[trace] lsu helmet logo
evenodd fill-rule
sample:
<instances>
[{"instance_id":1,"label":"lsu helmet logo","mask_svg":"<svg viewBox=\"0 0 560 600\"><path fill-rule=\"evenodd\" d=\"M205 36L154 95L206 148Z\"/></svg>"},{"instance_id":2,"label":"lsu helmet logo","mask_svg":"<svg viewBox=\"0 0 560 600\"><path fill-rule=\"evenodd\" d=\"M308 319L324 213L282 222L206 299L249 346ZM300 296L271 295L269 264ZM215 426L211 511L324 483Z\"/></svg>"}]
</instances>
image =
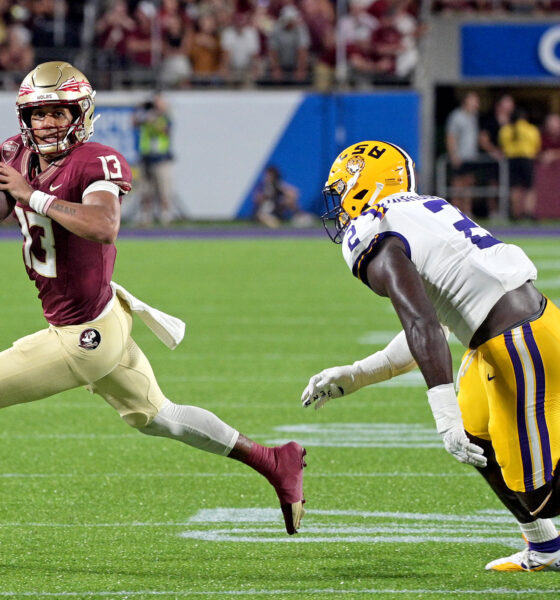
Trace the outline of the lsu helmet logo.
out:
<instances>
[{"instance_id":1,"label":"lsu helmet logo","mask_svg":"<svg viewBox=\"0 0 560 600\"><path fill-rule=\"evenodd\" d=\"M365 166L365 160L360 156L352 156L346 164L346 169L349 173L353 175L363 170Z\"/></svg>"}]
</instances>

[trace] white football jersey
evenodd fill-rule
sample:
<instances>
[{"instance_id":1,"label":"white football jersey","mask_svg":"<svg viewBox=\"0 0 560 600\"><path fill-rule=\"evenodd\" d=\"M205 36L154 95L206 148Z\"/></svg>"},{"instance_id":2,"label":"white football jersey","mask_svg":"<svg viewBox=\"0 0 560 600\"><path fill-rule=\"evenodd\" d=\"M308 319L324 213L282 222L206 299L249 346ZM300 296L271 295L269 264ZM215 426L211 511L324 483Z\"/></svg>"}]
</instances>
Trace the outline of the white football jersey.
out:
<instances>
[{"instance_id":1,"label":"white football jersey","mask_svg":"<svg viewBox=\"0 0 560 600\"><path fill-rule=\"evenodd\" d=\"M380 242L388 235L397 236L405 245L407 253L424 282L427 293L434 306L440 322L448 327L467 348L474 334L498 300L506 293L537 277L537 269L521 248L500 241L443 199L431 196L422 196L412 193L403 193L389 196L352 221L345 234L343 242L343 255L353 274L367 284L366 269Z\"/></svg>"}]
</instances>

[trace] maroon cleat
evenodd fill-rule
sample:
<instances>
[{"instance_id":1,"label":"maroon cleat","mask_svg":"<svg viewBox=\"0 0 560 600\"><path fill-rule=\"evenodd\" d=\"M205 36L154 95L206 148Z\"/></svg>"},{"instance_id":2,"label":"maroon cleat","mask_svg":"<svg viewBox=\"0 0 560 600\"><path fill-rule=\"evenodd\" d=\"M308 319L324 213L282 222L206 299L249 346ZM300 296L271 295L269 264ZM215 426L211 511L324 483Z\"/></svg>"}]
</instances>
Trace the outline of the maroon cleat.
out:
<instances>
[{"instance_id":1,"label":"maroon cleat","mask_svg":"<svg viewBox=\"0 0 560 600\"><path fill-rule=\"evenodd\" d=\"M306 465L304 458L306 450L297 443L293 441L284 445L273 448L275 463L275 468L271 473L265 475L274 488L279 499L286 527L287 533L291 535L297 533L304 512L303 505L305 501L303 494L303 469Z\"/></svg>"}]
</instances>

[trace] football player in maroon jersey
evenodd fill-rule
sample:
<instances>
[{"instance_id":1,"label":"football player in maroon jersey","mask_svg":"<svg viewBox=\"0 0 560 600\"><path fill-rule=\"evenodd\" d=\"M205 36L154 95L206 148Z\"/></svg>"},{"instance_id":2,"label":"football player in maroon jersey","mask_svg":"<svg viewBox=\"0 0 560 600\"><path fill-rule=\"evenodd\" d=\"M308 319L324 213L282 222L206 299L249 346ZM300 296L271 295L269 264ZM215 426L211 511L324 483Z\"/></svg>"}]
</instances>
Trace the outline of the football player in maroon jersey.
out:
<instances>
[{"instance_id":1,"label":"football player in maroon jersey","mask_svg":"<svg viewBox=\"0 0 560 600\"><path fill-rule=\"evenodd\" d=\"M0 221L15 211L23 237L23 257L29 278L35 281L49 327L19 340L0 354L0 407L37 400L82 385L104 397L128 424L146 434L173 438L200 449L240 460L266 477L278 494L288 534L296 533L303 514L303 471L305 450L295 442L271 448L258 445L204 409L170 402L160 389L147 358L131 337L132 313L136 312L171 349L184 337L184 323L140 301L111 280L116 256L115 241L120 227L120 198L131 189L131 170L124 157L111 147L88 141L94 130L94 91L84 75L67 62L53 61L39 65L26 76L18 92L17 107L21 133L5 141L1 147L0 178Z\"/></svg>"}]
</instances>

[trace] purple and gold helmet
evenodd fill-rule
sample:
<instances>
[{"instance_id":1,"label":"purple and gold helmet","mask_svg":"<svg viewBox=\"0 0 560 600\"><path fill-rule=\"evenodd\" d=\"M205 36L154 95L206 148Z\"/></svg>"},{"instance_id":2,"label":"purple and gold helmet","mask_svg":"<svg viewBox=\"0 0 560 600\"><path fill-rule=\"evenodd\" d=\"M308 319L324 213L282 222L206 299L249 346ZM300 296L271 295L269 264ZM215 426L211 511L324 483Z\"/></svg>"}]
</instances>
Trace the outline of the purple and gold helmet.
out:
<instances>
[{"instance_id":1,"label":"purple and gold helmet","mask_svg":"<svg viewBox=\"0 0 560 600\"><path fill-rule=\"evenodd\" d=\"M416 192L416 184L413 160L406 151L394 144L382 141L365 141L351 145L341 152L332 165L323 192L326 208L326 212L321 216L328 234L335 243L341 243L345 231L351 220L388 196L400 192Z\"/></svg>"}]
</instances>

